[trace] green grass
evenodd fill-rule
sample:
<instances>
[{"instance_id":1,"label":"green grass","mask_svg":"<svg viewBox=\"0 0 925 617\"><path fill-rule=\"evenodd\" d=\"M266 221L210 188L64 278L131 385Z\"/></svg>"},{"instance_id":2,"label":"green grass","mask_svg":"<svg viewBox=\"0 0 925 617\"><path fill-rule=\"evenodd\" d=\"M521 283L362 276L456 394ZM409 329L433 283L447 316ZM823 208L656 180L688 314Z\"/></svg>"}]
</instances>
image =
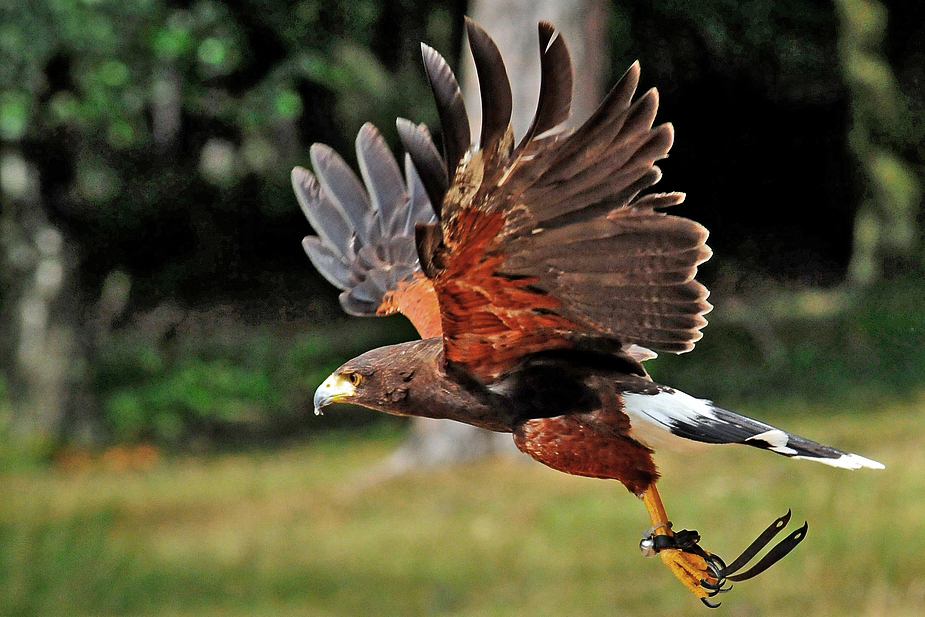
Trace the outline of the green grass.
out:
<instances>
[{"instance_id":1,"label":"green grass","mask_svg":"<svg viewBox=\"0 0 925 617\"><path fill-rule=\"evenodd\" d=\"M528 461L501 461L422 472L380 481L369 473L398 442L395 434L338 437L277 451L174 458L138 472L18 470L0 474L0 614L7 616L157 615L174 617L427 615L480 616L709 615L657 559L641 558L636 546L648 519L641 504L616 483L569 477ZM757 579L735 585L719 612L737 616L918 616L925 613L925 398L854 413L831 414L819 409L761 410L761 417L886 463L887 470L850 472L801 461L791 461L749 448L711 448L697 456L660 453L663 498L676 525L700 530L705 547L731 559L773 519L792 507L795 522L810 521L809 537L790 556Z\"/></svg>"}]
</instances>

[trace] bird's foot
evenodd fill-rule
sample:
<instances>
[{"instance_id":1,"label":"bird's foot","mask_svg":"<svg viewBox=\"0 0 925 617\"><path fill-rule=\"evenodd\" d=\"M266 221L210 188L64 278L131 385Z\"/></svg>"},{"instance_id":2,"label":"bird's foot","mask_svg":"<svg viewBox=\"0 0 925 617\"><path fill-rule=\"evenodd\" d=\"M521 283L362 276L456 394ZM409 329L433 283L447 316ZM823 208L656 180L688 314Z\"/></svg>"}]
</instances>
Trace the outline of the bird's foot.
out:
<instances>
[{"instance_id":1,"label":"bird's foot","mask_svg":"<svg viewBox=\"0 0 925 617\"><path fill-rule=\"evenodd\" d=\"M763 572L786 555L805 538L808 527L806 523L772 548L753 566L744 572L737 573L746 565L788 524L791 515L790 511L773 522L743 553L727 566L719 556L710 553L699 546L700 536L696 531L683 530L672 533L670 523L663 523L655 526L646 533L640 543L640 550L647 556L659 555L681 582L708 607L717 608L721 603L712 603L710 599L721 593L727 593L733 587L727 582L747 580Z\"/></svg>"},{"instance_id":2,"label":"bird's foot","mask_svg":"<svg viewBox=\"0 0 925 617\"><path fill-rule=\"evenodd\" d=\"M719 603L713 604L709 599L721 593L729 592L731 586L725 587L727 580L724 574L726 566L721 558L708 552L699 546L700 536L696 531L684 530L672 533L669 524L657 526L665 530L654 528L647 532L640 543L640 550L647 556L659 555L663 561L686 587L706 605L712 608L719 607Z\"/></svg>"}]
</instances>

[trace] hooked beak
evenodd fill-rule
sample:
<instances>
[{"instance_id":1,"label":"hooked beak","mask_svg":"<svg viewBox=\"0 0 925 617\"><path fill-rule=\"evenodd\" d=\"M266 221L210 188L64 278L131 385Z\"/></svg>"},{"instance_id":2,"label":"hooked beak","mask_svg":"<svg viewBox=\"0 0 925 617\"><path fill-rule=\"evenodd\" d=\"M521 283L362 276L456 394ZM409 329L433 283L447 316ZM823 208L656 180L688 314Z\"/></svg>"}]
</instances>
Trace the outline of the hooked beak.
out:
<instances>
[{"instance_id":1,"label":"hooked beak","mask_svg":"<svg viewBox=\"0 0 925 617\"><path fill-rule=\"evenodd\" d=\"M319 386L314 395L314 409L315 415L322 415L322 408L332 403L341 402L355 394L355 386L350 383L347 379L340 375L332 375Z\"/></svg>"}]
</instances>

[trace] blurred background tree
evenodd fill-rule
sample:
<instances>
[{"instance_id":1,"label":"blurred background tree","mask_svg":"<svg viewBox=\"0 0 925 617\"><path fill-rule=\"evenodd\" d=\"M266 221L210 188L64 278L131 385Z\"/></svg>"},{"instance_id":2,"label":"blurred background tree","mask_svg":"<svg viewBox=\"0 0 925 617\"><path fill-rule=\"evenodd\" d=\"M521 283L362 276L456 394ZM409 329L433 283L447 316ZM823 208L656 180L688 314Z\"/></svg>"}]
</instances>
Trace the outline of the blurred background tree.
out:
<instances>
[{"instance_id":1,"label":"blurred background tree","mask_svg":"<svg viewBox=\"0 0 925 617\"><path fill-rule=\"evenodd\" d=\"M247 351L248 363L227 358L231 348L253 342L260 323L311 317L316 326L330 320L337 302L306 265L297 243L302 226L288 184L289 169L306 158L308 144L323 140L348 153L353 129L371 118L391 134L395 115L433 120L428 92L416 66L420 39L452 51L460 26L453 3L303 2L294 3L52 0L6 4L0 10L0 134L2 138L3 224L2 364L8 408L5 427L39 446L53 444L62 433L94 439L179 439L194 424L262 424L254 415L282 408L288 383L272 380L269 359ZM226 307L225 316L191 317L190 308ZM186 331L218 320L207 335ZM226 339L216 350L216 333L225 328Z\"/></svg>"},{"instance_id":2,"label":"blurred background tree","mask_svg":"<svg viewBox=\"0 0 925 617\"><path fill-rule=\"evenodd\" d=\"M334 290L312 271L298 244L307 231L289 187L289 169L308 160L307 146L322 140L352 160L351 140L364 120L374 121L394 144L394 118L399 115L438 126L419 62L419 41L428 41L459 67L464 1L380 0L323 2L39 0L0 7L0 187L3 191L0 229L0 430L39 455L67 440L94 444L152 441L181 448L277 439L337 425L370 422L368 413L332 414L323 421L308 421L311 393L322 377L354 351L414 335L404 321L360 322L341 316ZM907 391L923 383L923 246L923 14L917 3L840 0L836 3L707 0L703 2L610 3L608 16L592 23L610 39L605 83L613 83L634 58L643 61L643 86L661 89L661 118L673 122L679 134L661 188L689 193L683 212L709 226L716 255L703 271L717 305L708 334L693 357L656 360L655 373L700 395L713 397L822 396L857 390ZM537 13L524 28L532 42L536 18L557 18ZM594 37L568 36L575 49Z\"/></svg>"}]
</instances>

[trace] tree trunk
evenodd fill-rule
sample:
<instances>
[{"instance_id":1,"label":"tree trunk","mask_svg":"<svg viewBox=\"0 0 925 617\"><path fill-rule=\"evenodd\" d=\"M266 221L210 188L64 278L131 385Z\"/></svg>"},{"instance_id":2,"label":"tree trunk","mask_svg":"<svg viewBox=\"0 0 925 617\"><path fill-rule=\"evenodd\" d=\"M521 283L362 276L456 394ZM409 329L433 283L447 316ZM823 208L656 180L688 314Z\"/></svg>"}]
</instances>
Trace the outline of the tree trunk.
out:
<instances>
[{"instance_id":1,"label":"tree trunk","mask_svg":"<svg viewBox=\"0 0 925 617\"><path fill-rule=\"evenodd\" d=\"M3 208L0 218L0 281L3 287L0 304L0 363L6 400L6 417L0 417L0 429L26 455L39 456L57 441L73 388L71 381L82 365L75 357L77 311L74 300L74 256L61 232L48 221L41 203L38 174L17 149L9 149L0 156L0 186Z\"/></svg>"},{"instance_id":2,"label":"tree trunk","mask_svg":"<svg viewBox=\"0 0 925 617\"><path fill-rule=\"evenodd\" d=\"M901 271L916 258L920 232L916 220L921 206L922 188L910 163L902 157L903 142L913 131L914 118L904 108L903 96L893 71L882 51L887 27L887 8L876 0L837 0L835 4L840 23L839 54L850 97L850 114L849 145L857 160L861 173L862 196L854 224L854 243L848 275L849 283L858 286L867 286L877 281L892 268Z\"/></svg>"},{"instance_id":3,"label":"tree trunk","mask_svg":"<svg viewBox=\"0 0 925 617\"><path fill-rule=\"evenodd\" d=\"M535 112L540 85L539 50L537 23L542 20L549 22L558 28L569 47L574 70L574 96L570 126L576 126L590 116L603 97L609 64L609 42L607 28L610 4L602 0L577 0L570 2L555 0L476 0L470 7L470 17L482 26L497 43L505 62L513 93L513 124L515 140L527 130ZM514 455L519 453L508 435L495 433L449 421L416 418L412 426L411 435L387 463L390 473L399 473L423 466L474 460L500 454ZM478 134L481 121L479 88L470 54L466 53L462 69L456 71L460 79L474 135Z\"/></svg>"}]
</instances>

